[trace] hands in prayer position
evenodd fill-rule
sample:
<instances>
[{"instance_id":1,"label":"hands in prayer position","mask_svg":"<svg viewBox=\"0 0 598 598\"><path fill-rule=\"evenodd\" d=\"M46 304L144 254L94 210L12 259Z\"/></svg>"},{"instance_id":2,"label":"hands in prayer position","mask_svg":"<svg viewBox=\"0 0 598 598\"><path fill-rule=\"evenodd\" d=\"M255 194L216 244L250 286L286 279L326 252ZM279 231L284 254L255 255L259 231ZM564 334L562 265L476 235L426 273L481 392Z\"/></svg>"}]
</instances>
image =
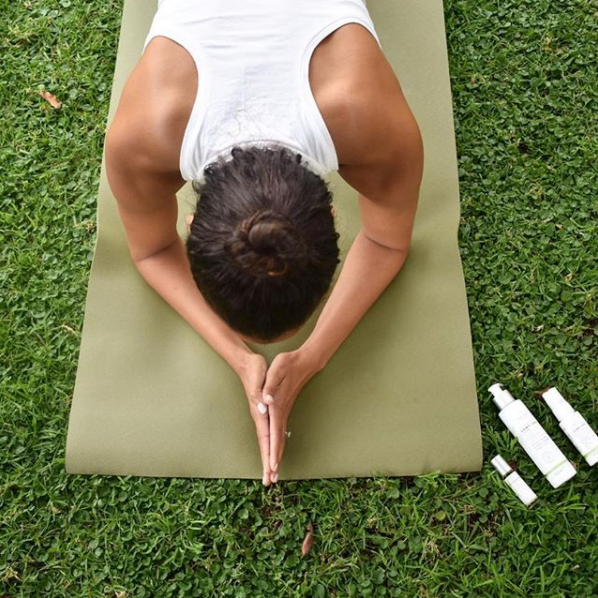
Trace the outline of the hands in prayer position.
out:
<instances>
[{"instance_id":1,"label":"hands in prayer position","mask_svg":"<svg viewBox=\"0 0 598 598\"><path fill-rule=\"evenodd\" d=\"M261 355L253 353L247 356L244 366L239 373L248 398L251 415L255 423L263 466L263 484L267 485L278 480L278 474L286 443L287 422L296 400L305 384L319 371L315 361L306 350L298 350L278 354L268 368L265 358Z\"/></svg>"}]
</instances>

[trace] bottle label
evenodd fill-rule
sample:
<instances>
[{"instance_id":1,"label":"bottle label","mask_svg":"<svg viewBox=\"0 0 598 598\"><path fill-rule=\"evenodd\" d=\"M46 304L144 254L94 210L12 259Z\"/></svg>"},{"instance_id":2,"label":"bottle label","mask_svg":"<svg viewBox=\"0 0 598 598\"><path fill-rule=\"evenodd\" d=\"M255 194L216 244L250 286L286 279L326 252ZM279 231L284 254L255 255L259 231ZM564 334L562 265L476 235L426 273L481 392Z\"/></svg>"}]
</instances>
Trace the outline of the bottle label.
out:
<instances>
[{"instance_id":1,"label":"bottle label","mask_svg":"<svg viewBox=\"0 0 598 598\"><path fill-rule=\"evenodd\" d=\"M587 422L579 412L576 412L561 422L560 426L571 441L580 452L584 456L598 447L598 435L592 429Z\"/></svg>"},{"instance_id":2,"label":"bottle label","mask_svg":"<svg viewBox=\"0 0 598 598\"><path fill-rule=\"evenodd\" d=\"M517 438L521 445L544 475L548 473L567 460L565 456L522 401L516 400L501 411L499 415L508 428Z\"/></svg>"},{"instance_id":3,"label":"bottle label","mask_svg":"<svg viewBox=\"0 0 598 598\"><path fill-rule=\"evenodd\" d=\"M526 482L521 478L517 472L512 472L505 480L505 481L519 497L521 501L528 505L536 499L537 497Z\"/></svg>"}]
</instances>

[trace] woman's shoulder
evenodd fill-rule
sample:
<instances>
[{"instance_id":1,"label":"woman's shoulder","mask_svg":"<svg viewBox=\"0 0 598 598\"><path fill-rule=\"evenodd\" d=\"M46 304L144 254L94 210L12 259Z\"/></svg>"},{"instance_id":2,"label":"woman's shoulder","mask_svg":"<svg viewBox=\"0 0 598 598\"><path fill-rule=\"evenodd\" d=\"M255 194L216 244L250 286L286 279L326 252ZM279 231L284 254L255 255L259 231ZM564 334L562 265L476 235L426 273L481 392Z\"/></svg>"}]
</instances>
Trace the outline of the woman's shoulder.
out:
<instances>
[{"instance_id":1,"label":"woman's shoulder","mask_svg":"<svg viewBox=\"0 0 598 598\"><path fill-rule=\"evenodd\" d=\"M398 145L403 132L416 124L400 85L398 78L383 52L368 30L360 26L347 26L336 31L331 39L335 45L326 48L326 54L320 54L320 63L314 63L314 94L335 145L341 174L350 167L369 167L385 161L393 145ZM322 73L328 73L327 83L316 73L315 68L320 68Z\"/></svg>"},{"instance_id":2,"label":"woman's shoulder","mask_svg":"<svg viewBox=\"0 0 598 598\"><path fill-rule=\"evenodd\" d=\"M179 156L184 133L193 105L197 89L197 71L178 54L181 50L177 45L164 38L155 38L150 43L124 84L115 113L107 133L114 145L118 145L123 153L129 154L133 160L143 163L148 169L153 166L157 171L173 174L179 171ZM162 48L158 42L165 42Z\"/></svg>"}]
</instances>

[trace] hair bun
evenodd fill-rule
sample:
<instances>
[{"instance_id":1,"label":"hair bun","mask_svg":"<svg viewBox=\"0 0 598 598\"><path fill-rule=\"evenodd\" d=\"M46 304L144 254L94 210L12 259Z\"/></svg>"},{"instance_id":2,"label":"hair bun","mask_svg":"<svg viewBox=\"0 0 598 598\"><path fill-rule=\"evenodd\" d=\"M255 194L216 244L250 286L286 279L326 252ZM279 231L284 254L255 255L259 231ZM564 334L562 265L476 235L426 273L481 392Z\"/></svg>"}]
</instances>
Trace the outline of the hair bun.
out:
<instances>
[{"instance_id":1,"label":"hair bun","mask_svg":"<svg viewBox=\"0 0 598 598\"><path fill-rule=\"evenodd\" d=\"M307 254L305 244L294 226L285 218L271 209L261 209L242 221L234 231L233 240L228 244L228 248L238 264L244 269L256 275L276 277L286 275L295 269L304 266L307 260Z\"/></svg>"}]
</instances>

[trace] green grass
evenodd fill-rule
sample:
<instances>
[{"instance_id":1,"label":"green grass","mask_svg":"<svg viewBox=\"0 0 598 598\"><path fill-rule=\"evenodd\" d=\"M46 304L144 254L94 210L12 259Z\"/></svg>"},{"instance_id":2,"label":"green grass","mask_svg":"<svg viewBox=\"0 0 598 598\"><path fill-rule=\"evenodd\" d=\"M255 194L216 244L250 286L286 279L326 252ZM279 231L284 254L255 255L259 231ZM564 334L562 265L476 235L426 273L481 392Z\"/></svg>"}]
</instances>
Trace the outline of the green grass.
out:
<instances>
[{"instance_id":1,"label":"green grass","mask_svg":"<svg viewBox=\"0 0 598 598\"><path fill-rule=\"evenodd\" d=\"M555 384L598 429L598 180L598 74L598 4L593 0L445 1L462 199L460 241L470 309L486 463L481 473L285 482L265 490L260 481L167 479L67 476L64 471L64 447L95 234L95 202L123 0L0 0L0 111L0 284L2 305L0 331L0 597L175 597L192 596L525 597L598 597L597 477L566 439L545 404L532 398L544 387ZM504 382L516 396L524 398L567 455L580 466L577 477L557 490L552 489L500 421L485 389L495 381ZM530 511L502 484L488 461L497 451L513 461L541 498ZM308 521L314 524L315 543L310 553L301 559L301 544ZM48 88L66 104L55 111L34 92Z\"/></svg>"}]
</instances>

